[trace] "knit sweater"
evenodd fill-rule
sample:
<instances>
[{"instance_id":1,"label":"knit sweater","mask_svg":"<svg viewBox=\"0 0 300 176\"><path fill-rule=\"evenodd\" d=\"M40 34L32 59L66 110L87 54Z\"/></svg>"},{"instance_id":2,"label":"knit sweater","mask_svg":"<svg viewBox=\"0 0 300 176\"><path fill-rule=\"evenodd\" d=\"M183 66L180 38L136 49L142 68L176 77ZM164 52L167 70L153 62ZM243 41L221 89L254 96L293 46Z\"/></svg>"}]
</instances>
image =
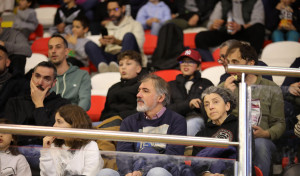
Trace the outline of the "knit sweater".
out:
<instances>
[{"instance_id":1,"label":"knit sweater","mask_svg":"<svg viewBox=\"0 0 300 176\"><path fill-rule=\"evenodd\" d=\"M3 152L1 150L0 155L0 175L3 176L20 176L18 175L26 176L30 176L32 175L30 167L26 159L23 155L19 154L20 155L12 155L9 151Z\"/></svg>"}]
</instances>

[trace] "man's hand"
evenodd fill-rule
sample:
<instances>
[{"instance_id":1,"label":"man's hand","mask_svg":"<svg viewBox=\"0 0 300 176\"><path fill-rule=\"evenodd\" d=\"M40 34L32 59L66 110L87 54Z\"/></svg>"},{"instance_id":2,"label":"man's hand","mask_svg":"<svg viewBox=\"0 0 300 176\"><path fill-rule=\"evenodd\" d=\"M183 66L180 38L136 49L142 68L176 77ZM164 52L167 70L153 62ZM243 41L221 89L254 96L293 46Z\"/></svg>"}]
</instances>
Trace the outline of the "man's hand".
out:
<instances>
[{"instance_id":1,"label":"man's hand","mask_svg":"<svg viewBox=\"0 0 300 176\"><path fill-rule=\"evenodd\" d=\"M210 173L206 173L202 175L205 176L224 176L224 174L214 173L216 174Z\"/></svg>"},{"instance_id":2,"label":"man's hand","mask_svg":"<svg viewBox=\"0 0 300 176\"><path fill-rule=\"evenodd\" d=\"M68 42L74 45L76 45L77 41L77 35L73 34L75 35L67 34L65 37Z\"/></svg>"},{"instance_id":3,"label":"man's hand","mask_svg":"<svg viewBox=\"0 0 300 176\"><path fill-rule=\"evenodd\" d=\"M241 25L233 21L232 22L228 22L226 25L227 29L230 29L232 32L229 34L233 35L237 33L237 32L241 30Z\"/></svg>"},{"instance_id":4,"label":"man's hand","mask_svg":"<svg viewBox=\"0 0 300 176\"><path fill-rule=\"evenodd\" d=\"M4 42L0 40L0 44L1 46L5 46L5 43Z\"/></svg>"},{"instance_id":5,"label":"man's hand","mask_svg":"<svg viewBox=\"0 0 300 176\"><path fill-rule=\"evenodd\" d=\"M105 41L105 43L110 44L121 45L122 43L122 41L115 38L114 36L110 35L108 36L103 36L103 38Z\"/></svg>"},{"instance_id":6,"label":"man's hand","mask_svg":"<svg viewBox=\"0 0 300 176\"><path fill-rule=\"evenodd\" d=\"M211 26L211 30L219 30L222 25L224 24L224 20L220 19L216 19Z\"/></svg>"},{"instance_id":7,"label":"man's hand","mask_svg":"<svg viewBox=\"0 0 300 176\"><path fill-rule=\"evenodd\" d=\"M265 130L264 131L261 127L257 126L252 126L252 127L254 131L253 134L255 139L256 138L270 138L270 134L269 131Z\"/></svg>"},{"instance_id":8,"label":"man's hand","mask_svg":"<svg viewBox=\"0 0 300 176\"><path fill-rule=\"evenodd\" d=\"M190 26L194 26L192 27L196 26L199 20L199 16L196 14L194 14L188 21L188 25Z\"/></svg>"},{"instance_id":9,"label":"man's hand","mask_svg":"<svg viewBox=\"0 0 300 176\"><path fill-rule=\"evenodd\" d=\"M51 146L51 145L56 137L52 136L47 136L43 138L43 147L46 148L50 148Z\"/></svg>"},{"instance_id":10,"label":"man's hand","mask_svg":"<svg viewBox=\"0 0 300 176\"><path fill-rule=\"evenodd\" d=\"M233 75L229 77L225 80L224 87L225 88L226 88L232 91L233 93L234 91L237 87L235 83L233 82L236 80L234 76Z\"/></svg>"},{"instance_id":11,"label":"man's hand","mask_svg":"<svg viewBox=\"0 0 300 176\"><path fill-rule=\"evenodd\" d=\"M282 10L281 9L285 8L285 6L283 2L279 2L276 6L277 11L278 10Z\"/></svg>"},{"instance_id":12,"label":"man's hand","mask_svg":"<svg viewBox=\"0 0 300 176\"><path fill-rule=\"evenodd\" d=\"M35 104L35 108L44 107L44 106L43 102L49 89L51 88L49 87L45 88L47 89L42 90L35 85L31 79L30 83L31 93L31 98L34 104Z\"/></svg>"},{"instance_id":13,"label":"man's hand","mask_svg":"<svg viewBox=\"0 0 300 176\"><path fill-rule=\"evenodd\" d=\"M131 173L128 173L124 176L142 176L142 173L139 171L135 171Z\"/></svg>"},{"instance_id":14,"label":"man's hand","mask_svg":"<svg viewBox=\"0 0 300 176\"><path fill-rule=\"evenodd\" d=\"M146 21L147 26L151 27L152 26L152 22L153 24L154 22L158 23L161 21L157 18L150 18L147 20Z\"/></svg>"},{"instance_id":15,"label":"man's hand","mask_svg":"<svg viewBox=\"0 0 300 176\"><path fill-rule=\"evenodd\" d=\"M65 30L66 24L65 23L61 23L56 26L59 33L64 33L64 28Z\"/></svg>"},{"instance_id":16,"label":"man's hand","mask_svg":"<svg viewBox=\"0 0 300 176\"><path fill-rule=\"evenodd\" d=\"M198 98L194 99L192 99L189 103L190 108L195 109L193 108L198 108L196 109L200 108L201 102L202 101Z\"/></svg>"},{"instance_id":17,"label":"man's hand","mask_svg":"<svg viewBox=\"0 0 300 176\"><path fill-rule=\"evenodd\" d=\"M288 90L291 94L296 96L300 96L300 82L296 82L296 83L291 84L288 89Z\"/></svg>"}]
</instances>

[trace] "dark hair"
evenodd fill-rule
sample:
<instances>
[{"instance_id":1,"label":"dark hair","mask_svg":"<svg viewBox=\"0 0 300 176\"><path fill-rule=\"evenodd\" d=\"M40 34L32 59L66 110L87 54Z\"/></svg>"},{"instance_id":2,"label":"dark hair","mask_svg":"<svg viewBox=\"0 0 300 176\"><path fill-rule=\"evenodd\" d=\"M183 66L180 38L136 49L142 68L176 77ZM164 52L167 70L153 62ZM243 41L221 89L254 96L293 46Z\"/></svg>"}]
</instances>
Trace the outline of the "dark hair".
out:
<instances>
[{"instance_id":1,"label":"dark hair","mask_svg":"<svg viewBox=\"0 0 300 176\"><path fill-rule=\"evenodd\" d=\"M165 98L163 102L162 102L164 106L165 106L170 103L170 89L168 84L165 80L158 76L152 73L145 76L140 80L141 83L146 82L148 80L152 80L154 84L154 88L155 88L157 94L160 95L165 95Z\"/></svg>"},{"instance_id":2,"label":"dark hair","mask_svg":"<svg viewBox=\"0 0 300 176\"><path fill-rule=\"evenodd\" d=\"M8 52L6 48L4 46L0 45L0 50L4 52L8 58Z\"/></svg>"},{"instance_id":3,"label":"dark hair","mask_svg":"<svg viewBox=\"0 0 300 176\"><path fill-rule=\"evenodd\" d=\"M18 136L17 135L13 135L12 133L12 137L13 141L12 140L8 149L11 153L13 155L19 155L20 153L17 147ZM0 124L14 124L13 122L7 119L3 118L1 119L0 120Z\"/></svg>"},{"instance_id":4,"label":"dark hair","mask_svg":"<svg viewBox=\"0 0 300 176\"><path fill-rule=\"evenodd\" d=\"M252 61L252 59L255 63L256 66L258 62L258 57L256 52L254 48L247 43L243 42L237 42L239 43L235 43L229 47L226 53L226 58L229 55L233 53L234 53L238 48L241 54L241 58L247 61Z\"/></svg>"},{"instance_id":5,"label":"dark hair","mask_svg":"<svg viewBox=\"0 0 300 176\"><path fill-rule=\"evenodd\" d=\"M86 111L81 108L80 106L76 105L69 104L61 107L57 110L57 112L65 121L71 125L71 128L90 129L92 129L92 123L89 116L87 115ZM61 146L62 144L66 144L72 149L79 149L89 143L92 140L86 139L79 139L73 138L70 140L65 140L55 139L54 143L56 144L54 145Z\"/></svg>"},{"instance_id":6,"label":"dark hair","mask_svg":"<svg viewBox=\"0 0 300 176\"><path fill-rule=\"evenodd\" d=\"M118 62L119 62L127 56L128 58L135 61L141 66L142 66L142 59L141 54L135 51L131 50L126 50L128 51L121 52L118 56Z\"/></svg>"},{"instance_id":7,"label":"dark hair","mask_svg":"<svg viewBox=\"0 0 300 176\"><path fill-rule=\"evenodd\" d=\"M89 27L90 25L88 18L84 15L80 15L76 17L73 21L79 21L83 27L84 29Z\"/></svg>"},{"instance_id":8,"label":"dark hair","mask_svg":"<svg viewBox=\"0 0 300 176\"><path fill-rule=\"evenodd\" d=\"M66 39L61 35L57 33L53 34L50 38L49 41L53 38L57 38L55 37L60 38L62 39L64 44L67 49L68 47L68 43Z\"/></svg>"},{"instance_id":9,"label":"dark hair","mask_svg":"<svg viewBox=\"0 0 300 176\"><path fill-rule=\"evenodd\" d=\"M204 100L205 96L213 93L218 94L224 100L225 104L228 102L230 103L230 109L226 112L229 114L231 113L234 108L235 110L236 104L236 98L232 92L228 89L219 87L211 86L210 86L202 93L201 97L201 101L204 102ZM204 103L202 103L202 106L204 106ZM204 110L204 107L203 108Z\"/></svg>"},{"instance_id":10,"label":"dark hair","mask_svg":"<svg viewBox=\"0 0 300 176\"><path fill-rule=\"evenodd\" d=\"M53 74L54 78L54 81L56 79L57 75L57 70L55 66L52 62L48 61L43 61L41 62L37 65L34 67L34 73L36 71L37 67L43 67L52 68L54 72L54 76Z\"/></svg>"},{"instance_id":11,"label":"dark hair","mask_svg":"<svg viewBox=\"0 0 300 176\"><path fill-rule=\"evenodd\" d=\"M126 5L124 1L122 0L108 0L107 3L107 4L111 2L114 2L119 3L117 4L121 7L124 5Z\"/></svg>"}]
</instances>

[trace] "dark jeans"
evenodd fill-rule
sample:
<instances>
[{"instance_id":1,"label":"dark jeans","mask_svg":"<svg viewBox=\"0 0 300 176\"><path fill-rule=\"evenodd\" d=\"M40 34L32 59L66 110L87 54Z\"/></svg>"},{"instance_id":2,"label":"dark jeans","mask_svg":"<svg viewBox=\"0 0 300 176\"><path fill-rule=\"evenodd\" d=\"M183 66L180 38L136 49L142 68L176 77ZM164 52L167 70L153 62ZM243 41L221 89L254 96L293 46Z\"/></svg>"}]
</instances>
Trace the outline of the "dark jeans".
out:
<instances>
[{"instance_id":1,"label":"dark jeans","mask_svg":"<svg viewBox=\"0 0 300 176\"><path fill-rule=\"evenodd\" d=\"M108 64L112 61L115 62L117 62L117 55L115 55L108 53L104 52L103 48L98 46L94 42L90 41L91 42L87 42L85 46L85 51L87 54L92 63L97 67L99 63L104 62ZM140 50L137 43L135 36L131 33L126 33L123 38L122 43L122 47L121 52L129 50L133 50L139 52L140 54Z\"/></svg>"},{"instance_id":2,"label":"dark jeans","mask_svg":"<svg viewBox=\"0 0 300 176\"><path fill-rule=\"evenodd\" d=\"M249 42L255 49L258 54L261 50L263 45L264 40L265 30L264 26L262 24L256 23L248 28L238 32L234 35L228 34L226 30L215 30L199 32L196 36L195 41L196 47L202 49L208 50L210 48L208 47L213 47L218 46L225 41L229 40L230 39L235 39Z\"/></svg>"}]
</instances>

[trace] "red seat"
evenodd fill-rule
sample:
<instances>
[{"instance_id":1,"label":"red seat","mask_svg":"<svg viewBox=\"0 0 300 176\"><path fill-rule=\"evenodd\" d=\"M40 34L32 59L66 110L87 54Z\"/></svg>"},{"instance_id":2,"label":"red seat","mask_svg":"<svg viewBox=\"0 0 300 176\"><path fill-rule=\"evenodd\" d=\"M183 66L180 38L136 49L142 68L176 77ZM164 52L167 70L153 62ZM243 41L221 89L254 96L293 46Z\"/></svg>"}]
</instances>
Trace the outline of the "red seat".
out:
<instances>
[{"instance_id":1,"label":"red seat","mask_svg":"<svg viewBox=\"0 0 300 176\"><path fill-rule=\"evenodd\" d=\"M37 39L38 38L42 38L43 36L44 30L42 25L40 24L39 23L35 31L31 33L28 39L29 41L33 41Z\"/></svg>"},{"instance_id":2,"label":"red seat","mask_svg":"<svg viewBox=\"0 0 300 176\"><path fill-rule=\"evenodd\" d=\"M45 4L43 5L38 6L41 8L44 7L52 7L59 8L61 6L58 4Z\"/></svg>"},{"instance_id":3,"label":"red seat","mask_svg":"<svg viewBox=\"0 0 300 176\"><path fill-rule=\"evenodd\" d=\"M197 33L187 33L185 34L184 35L184 46L186 47L190 47L192 49L196 48L195 43L195 35L196 37Z\"/></svg>"},{"instance_id":4,"label":"red seat","mask_svg":"<svg viewBox=\"0 0 300 176\"><path fill-rule=\"evenodd\" d=\"M153 72L153 74L154 74L161 77L162 78L166 81L168 82L171 81L175 80L177 75L183 73L179 70L171 69L167 70L162 70Z\"/></svg>"},{"instance_id":5,"label":"red seat","mask_svg":"<svg viewBox=\"0 0 300 176\"><path fill-rule=\"evenodd\" d=\"M255 170L256 176L263 176L263 174L261 170L256 166L254 166Z\"/></svg>"},{"instance_id":6,"label":"red seat","mask_svg":"<svg viewBox=\"0 0 300 176\"><path fill-rule=\"evenodd\" d=\"M220 48L218 48L214 50L212 54L213 56L213 58L217 63L220 55Z\"/></svg>"},{"instance_id":7,"label":"red seat","mask_svg":"<svg viewBox=\"0 0 300 176\"><path fill-rule=\"evenodd\" d=\"M201 65L201 69L202 71L208 68L216 66L218 66L222 65L217 62L202 62Z\"/></svg>"},{"instance_id":8,"label":"red seat","mask_svg":"<svg viewBox=\"0 0 300 176\"><path fill-rule=\"evenodd\" d=\"M92 122L96 122L100 120L101 113L104 108L106 99L106 96L94 95L92 95L91 98L91 106L89 110L88 109L87 113L92 121Z\"/></svg>"},{"instance_id":9,"label":"red seat","mask_svg":"<svg viewBox=\"0 0 300 176\"><path fill-rule=\"evenodd\" d=\"M147 55L151 55L153 54L157 44L157 37L156 35L146 34L145 35L145 41L143 47L144 53Z\"/></svg>"},{"instance_id":10,"label":"red seat","mask_svg":"<svg viewBox=\"0 0 300 176\"><path fill-rule=\"evenodd\" d=\"M50 38L50 37L46 38L40 38L34 41L31 46L31 49L33 53L38 53L43 54L47 56L48 56L48 42Z\"/></svg>"}]
</instances>

